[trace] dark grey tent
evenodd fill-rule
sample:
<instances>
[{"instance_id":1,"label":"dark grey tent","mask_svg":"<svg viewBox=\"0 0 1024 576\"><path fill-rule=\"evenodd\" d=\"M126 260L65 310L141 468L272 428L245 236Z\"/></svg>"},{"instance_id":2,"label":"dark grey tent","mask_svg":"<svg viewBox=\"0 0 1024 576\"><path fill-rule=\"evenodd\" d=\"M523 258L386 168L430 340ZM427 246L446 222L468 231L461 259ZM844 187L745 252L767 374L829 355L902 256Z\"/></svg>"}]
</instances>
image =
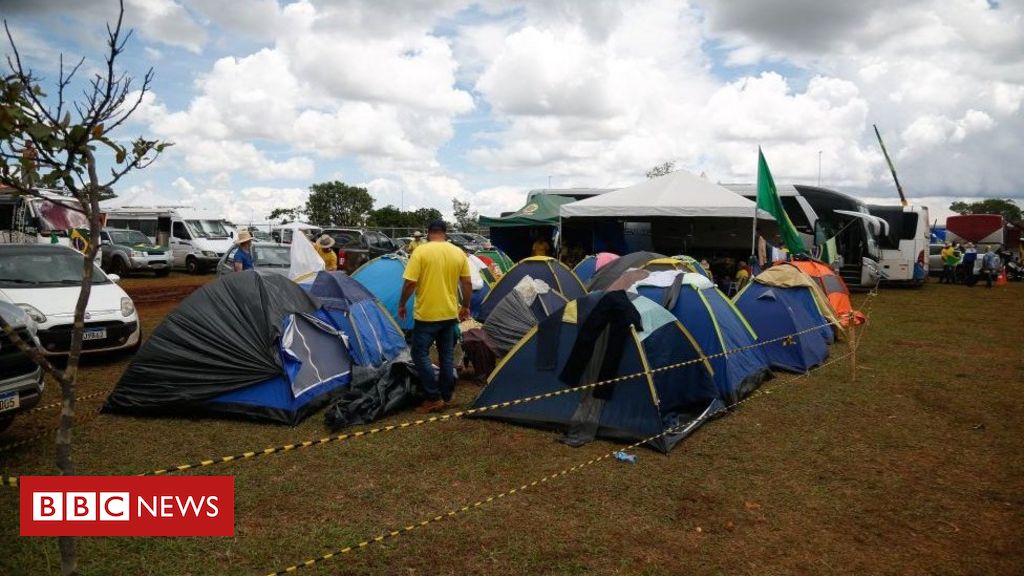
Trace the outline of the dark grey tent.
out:
<instances>
[{"instance_id":1,"label":"dark grey tent","mask_svg":"<svg viewBox=\"0 0 1024 576\"><path fill-rule=\"evenodd\" d=\"M593 275L587 285L588 291L606 290L630 268L640 268L646 263L656 259L665 258L665 256L657 253L640 251L624 255L605 265Z\"/></svg>"},{"instance_id":2,"label":"dark grey tent","mask_svg":"<svg viewBox=\"0 0 1024 576\"><path fill-rule=\"evenodd\" d=\"M351 380L351 359L342 334L329 324L327 316L303 289L283 276L248 271L227 275L197 290L172 311L138 352L104 404L104 412L132 413L229 414L294 424L323 405Z\"/></svg>"}]
</instances>

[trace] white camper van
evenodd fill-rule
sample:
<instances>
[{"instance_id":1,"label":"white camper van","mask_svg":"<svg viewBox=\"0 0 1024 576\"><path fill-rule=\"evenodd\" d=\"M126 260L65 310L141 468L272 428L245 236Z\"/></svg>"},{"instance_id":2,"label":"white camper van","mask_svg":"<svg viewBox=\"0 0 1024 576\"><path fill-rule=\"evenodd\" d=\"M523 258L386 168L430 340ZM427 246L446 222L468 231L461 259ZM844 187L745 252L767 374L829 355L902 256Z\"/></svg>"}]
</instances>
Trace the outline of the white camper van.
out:
<instances>
[{"instance_id":1,"label":"white camper van","mask_svg":"<svg viewBox=\"0 0 1024 576\"><path fill-rule=\"evenodd\" d=\"M233 244L234 234L225 220L202 209L176 206L172 207L126 207L114 208L107 211L107 226L113 228L139 230L157 244L170 247L173 267L195 274L214 269L218 261Z\"/></svg>"}]
</instances>

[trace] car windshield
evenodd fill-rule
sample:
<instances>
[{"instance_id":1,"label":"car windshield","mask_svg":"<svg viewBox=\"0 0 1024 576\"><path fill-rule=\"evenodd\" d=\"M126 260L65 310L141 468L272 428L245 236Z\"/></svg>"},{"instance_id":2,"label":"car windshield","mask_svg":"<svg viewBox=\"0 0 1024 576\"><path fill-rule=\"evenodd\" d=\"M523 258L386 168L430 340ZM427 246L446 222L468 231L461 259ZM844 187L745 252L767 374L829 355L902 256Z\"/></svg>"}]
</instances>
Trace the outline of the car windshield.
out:
<instances>
[{"instance_id":1,"label":"car windshield","mask_svg":"<svg viewBox=\"0 0 1024 576\"><path fill-rule=\"evenodd\" d=\"M45 253L9 254L0 256L0 288L20 288L38 286L54 287L80 285L83 275L82 256L74 252L63 252L56 253ZM92 284L108 284L110 279L96 266L93 271Z\"/></svg>"},{"instance_id":2,"label":"car windshield","mask_svg":"<svg viewBox=\"0 0 1024 576\"><path fill-rule=\"evenodd\" d=\"M203 238L214 237L227 237L228 233L222 222L217 220L187 220L186 222L193 237Z\"/></svg>"},{"instance_id":3,"label":"car windshield","mask_svg":"<svg viewBox=\"0 0 1024 576\"><path fill-rule=\"evenodd\" d=\"M147 245L150 243L148 237L139 231L133 230L124 230L120 231L109 231L108 233L113 244L124 245Z\"/></svg>"},{"instance_id":4,"label":"car windshield","mask_svg":"<svg viewBox=\"0 0 1024 576\"><path fill-rule=\"evenodd\" d=\"M254 249L255 264L259 267L290 267L290 246L266 245L256 245Z\"/></svg>"}]
</instances>

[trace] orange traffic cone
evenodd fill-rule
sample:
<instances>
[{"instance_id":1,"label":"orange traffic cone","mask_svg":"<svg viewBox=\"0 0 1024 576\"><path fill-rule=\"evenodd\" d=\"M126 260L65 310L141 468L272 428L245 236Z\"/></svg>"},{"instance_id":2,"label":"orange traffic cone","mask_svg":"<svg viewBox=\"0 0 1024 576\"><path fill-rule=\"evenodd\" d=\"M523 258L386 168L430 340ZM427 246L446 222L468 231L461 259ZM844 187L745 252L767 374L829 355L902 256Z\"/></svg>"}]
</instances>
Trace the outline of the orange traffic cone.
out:
<instances>
[{"instance_id":1,"label":"orange traffic cone","mask_svg":"<svg viewBox=\"0 0 1024 576\"><path fill-rule=\"evenodd\" d=\"M1006 271L1006 266L1002 267L1002 268L1000 273L996 280L996 286L1006 285L1008 282Z\"/></svg>"}]
</instances>

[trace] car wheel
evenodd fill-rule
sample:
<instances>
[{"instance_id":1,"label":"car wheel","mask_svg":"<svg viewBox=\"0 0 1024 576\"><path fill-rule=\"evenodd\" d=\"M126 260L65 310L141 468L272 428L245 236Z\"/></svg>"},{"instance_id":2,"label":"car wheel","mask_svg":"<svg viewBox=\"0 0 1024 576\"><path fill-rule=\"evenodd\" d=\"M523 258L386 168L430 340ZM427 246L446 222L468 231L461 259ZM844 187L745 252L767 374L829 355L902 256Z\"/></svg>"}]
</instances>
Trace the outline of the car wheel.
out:
<instances>
[{"instance_id":1,"label":"car wheel","mask_svg":"<svg viewBox=\"0 0 1024 576\"><path fill-rule=\"evenodd\" d=\"M111 260L110 269L111 273L115 274L122 277L126 276L129 270L127 263L121 257L116 257Z\"/></svg>"},{"instance_id":2,"label":"car wheel","mask_svg":"<svg viewBox=\"0 0 1024 576\"><path fill-rule=\"evenodd\" d=\"M188 257L186 260L186 269L189 274L197 275L201 272L200 268L199 263L196 259L192 257Z\"/></svg>"},{"instance_id":3,"label":"car wheel","mask_svg":"<svg viewBox=\"0 0 1024 576\"><path fill-rule=\"evenodd\" d=\"M0 432L2 432L8 428L13 421L13 417L7 417L5 418L0 418Z\"/></svg>"}]
</instances>

